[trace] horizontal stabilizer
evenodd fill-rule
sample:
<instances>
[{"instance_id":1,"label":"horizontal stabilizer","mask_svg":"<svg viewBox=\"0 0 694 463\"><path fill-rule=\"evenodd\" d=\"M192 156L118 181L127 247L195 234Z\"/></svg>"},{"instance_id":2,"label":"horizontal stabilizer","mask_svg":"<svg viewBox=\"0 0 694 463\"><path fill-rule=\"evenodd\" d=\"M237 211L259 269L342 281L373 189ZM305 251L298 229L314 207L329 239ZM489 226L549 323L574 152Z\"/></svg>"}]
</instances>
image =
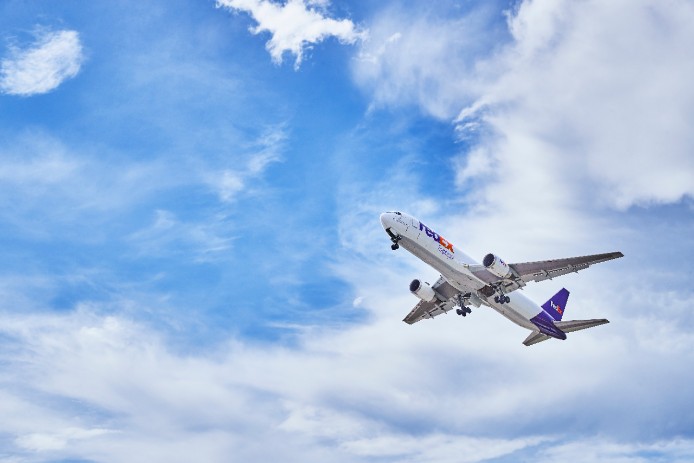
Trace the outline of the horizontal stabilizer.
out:
<instances>
[{"instance_id":1,"label":"horizontal stabilizer","mask_svg":"<svg viewBox=\"0 0 694 463\"><path fill-rule=\"evenodd\" d=\"M582 330L609 323L608 319L593 319L589 320L581 320L561 321L557 321L553 324L561 330L566 333Z\"/></svg>"},{"instance_id":2,"label":"horizontal stabilizer","mask_svg":"<svg viewBox=\"0 0 694 463\"><path fill-rule=\"evenodd\" d=\"M560 321L554 322L554 325L565 333L573 332L609 323L608 319L592 319L590 320L582 320ZM525 340L523 344L527 346L533 345L551 338L551 337L542 333L534 330Z\"/></svg>"},{"instance_id":3,"label":"horizontal stabilizer","mask_svg":"<svg viewBox=\"0 0 694 463\"><path fill-rule=\"evenodd\" d=\"M524 345L528 346L550 339L550 336L544 334L536 331L534 331L529 335L523 343Z\"/></svg>"}]
</instances>

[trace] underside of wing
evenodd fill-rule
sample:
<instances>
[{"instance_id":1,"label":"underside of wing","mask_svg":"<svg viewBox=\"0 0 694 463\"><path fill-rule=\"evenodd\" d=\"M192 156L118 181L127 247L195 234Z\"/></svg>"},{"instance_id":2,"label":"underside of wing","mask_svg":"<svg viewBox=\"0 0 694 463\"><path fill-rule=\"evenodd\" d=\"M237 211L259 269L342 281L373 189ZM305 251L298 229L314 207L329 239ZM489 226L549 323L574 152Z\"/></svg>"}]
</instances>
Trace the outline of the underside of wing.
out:
<instances>
[{"instance_id":1,"label":"underside of wing","mask_svg":"<svg viewBox=\"0 0 694 463\"><path fill-rule=\"evenodd\" d=\"M537 282L585 269L592 265L614 259L623 257L621 251L601 254L550 260L533 262L510 264L510 266L513 270L524 282L535 281Z\"/></svg>"},{"instance_id":2,"label":"underside of wing","mask_svg":"<svg viewBox=\"0 0 694 463\"><path fill-rule=\"evenodd\" d=\"M524 286L528 282L534 281L538 282L585 269L592 265L624 256L621 252L608 253L586 256L531 262L508 264L511 271L510 275L504 278L497 276L482 265L472 265L468 267L472 274L489 286L482 289L483 294L487 288L490 296L498 288L504 293L509 293Z\"/></svg>"},{"instance_id":3,"label":"underside of wing","mask_svg":"<svg viewBox=\"0 0 694 463\"><path fill-rule=\"evenodd\" d=\"M454 307L454 303L444 302L432 302L420 301L415 307L403 320L405 322L409 324L413 324L421 320L432 318L447 312Z\"/></svg>"},{"instance_id":4,"label":"underside of wing","mask_svg":"<svg viewBox=\"0 0 694 463\"><path fill-rule=\"evenodd\" d=\"M441 276L432 287L438 297L432 301L420 301L410 312L403 321L409 324L415 323L423 319L433 318L444 313L446 313L454 308L456 304L455 299L458 295L459 291L449 283Z\"/></svg>"},{"instance_id":5,"label":"underside of wing","mask_svg":"<svg viewBox=\"0 0 694 463\"><path fill-rule=\"evenodd\" d=\"M506 294L522 287L526 283L514 275L509 278L502 278L492 273L482 265L470 265L468 268L472 274L487 285L479 290L480 293L488 297L494 295L496 292L495 288L499 288Z\"/></svg>"}]
</instances>

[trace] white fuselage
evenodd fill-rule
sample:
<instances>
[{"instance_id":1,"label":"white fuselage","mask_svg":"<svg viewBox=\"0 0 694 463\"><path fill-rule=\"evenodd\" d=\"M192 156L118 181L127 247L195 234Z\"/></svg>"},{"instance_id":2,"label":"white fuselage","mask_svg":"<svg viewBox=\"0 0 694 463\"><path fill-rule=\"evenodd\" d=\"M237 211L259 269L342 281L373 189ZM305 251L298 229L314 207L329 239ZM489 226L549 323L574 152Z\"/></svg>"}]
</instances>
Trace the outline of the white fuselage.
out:
<instances>
[{"instance_id":1,"label":"white fuselage","mask_svg":"<svg viewBox=\"0 0 694 463\"><path fill-rule=\"evenodd\" d=\"M495 302L493 297L487 297L478 291L486 286L486 283L474 276L468 267L479 264L440 235L432 230L415 218L403 213L395 212L381 214L380 221L391 237L399 236L398 245L402 247L438 271L450 284L463 293L471 293L477 295L484 304L489 306L515 323L530 330L537 330L537 326L530 321L534 317L543 312L542 308L519 292L514 292L509 303L501 304Z\"/></svg>"}]
</instances>

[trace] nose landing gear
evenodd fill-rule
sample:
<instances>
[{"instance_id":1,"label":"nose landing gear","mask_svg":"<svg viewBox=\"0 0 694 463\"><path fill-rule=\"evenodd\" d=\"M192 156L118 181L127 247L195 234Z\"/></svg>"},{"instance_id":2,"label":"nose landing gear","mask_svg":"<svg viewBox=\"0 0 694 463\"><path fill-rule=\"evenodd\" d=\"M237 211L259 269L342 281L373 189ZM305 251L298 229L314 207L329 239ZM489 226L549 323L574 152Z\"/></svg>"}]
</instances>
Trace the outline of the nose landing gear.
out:
<instances>
[{"instance_id":1,"label":"nose landing gear","mask_svg":"<svg viewBox=\"0 0 694 463\"><path fill-rule=\"evenodd\" d=\"M403 238L399 235L393 234L390 229L386 230L390 237L393 244L392 243L391 248L394 252L396 250L400 247L398 243Z\"/></svg>"}]
</instances>

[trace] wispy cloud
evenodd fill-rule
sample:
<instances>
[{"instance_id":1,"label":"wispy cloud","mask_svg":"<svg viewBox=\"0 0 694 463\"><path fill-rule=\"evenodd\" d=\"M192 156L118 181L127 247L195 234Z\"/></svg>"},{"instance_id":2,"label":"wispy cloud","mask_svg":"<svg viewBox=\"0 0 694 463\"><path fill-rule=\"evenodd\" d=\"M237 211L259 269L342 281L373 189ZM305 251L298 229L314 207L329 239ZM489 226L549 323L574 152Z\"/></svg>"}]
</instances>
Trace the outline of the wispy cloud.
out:
<instances>
[{"instance_id":1,"label":"wispy cloud","mask_svg":"<svg viewBox=\"0 0 694 463\"><path fill-rule=\"evenodd\" d=\"M206 217L204 221L186 222L179 219L174 213L164 210L155 210L153 223L147 227L133 233L127 237L129 242L135 245L139 255L156 256L163 256L180 254L193 255L196 262L208 261L226 251L231 247L234 237L229 235L232 231L225 223L224 217Z\"/></svg>"},{"instance_id":2,"label":"wispy cloud","mask_svg":"<svg viewBox=\"0 0 694 463\"><path fill-rule=\"evenodd\" d=\"M276 64L282 64L285 51L295 55L295 68L298 69L303 59L304 51L330 37L335 37L342 43L353 44L364 36L364 32L359 31L352 21L348 19L335 19L328 17L326 11L328 1L289 0L283 4L268 0L218 0L216 6L249 13L258 24L249 30L254 34L259 34L263 32L269 32L272 36L265 46Z\"/></svg>"},{"instance_id":3,"label":"wispy cloud","mask_svg":"<svg viewBox=\"0 0 694 463\"><path fill-rule=\"evenodd\" d=\"M217 192L221 200L227 203L235 201L240 194L249 187L249 182L256 180L261 176L268 166L281 160L281 153L286 141L287 135L283 127L279 126L266 131L247 148L250 152L238 168L228 168L221 171L212 173L208 176L209 182Z\"/></svg>"},{"instance_id":4,"label":"wispy cloud","mask_svg":"<svg viewBox=\"0 0 694 463\"><path fill-rule=\"evenodd\" d=\"M47 93L53 90L66 80L76 76L80 70L84 57L78 32L70 30L52 31L39 30L36 34L35 42L24 48L14 46L10 48L9 56L0 62L0 91L7 94L25 96Z\"/></svg>"},{"instance_id":5,"label":"wispy cloud","mask_svg":"<svg viewBox=\"0 0 694 463\"><path fill-rule=\"evenodd\" d=\"M466 102L472 101L479 91L476 75L475 62L498 44L491 17L496 11L487 4L467 10L464 15L438 16L431 7L419 12L416 6L408 9L391 7L379 13L369 27L369 38L362 43L353 67L353 75L358 84L372 93L372 108L389 106L394 107L417 105L426 113L442 119L452 118Z\"/></svg>"}]
</instances>

